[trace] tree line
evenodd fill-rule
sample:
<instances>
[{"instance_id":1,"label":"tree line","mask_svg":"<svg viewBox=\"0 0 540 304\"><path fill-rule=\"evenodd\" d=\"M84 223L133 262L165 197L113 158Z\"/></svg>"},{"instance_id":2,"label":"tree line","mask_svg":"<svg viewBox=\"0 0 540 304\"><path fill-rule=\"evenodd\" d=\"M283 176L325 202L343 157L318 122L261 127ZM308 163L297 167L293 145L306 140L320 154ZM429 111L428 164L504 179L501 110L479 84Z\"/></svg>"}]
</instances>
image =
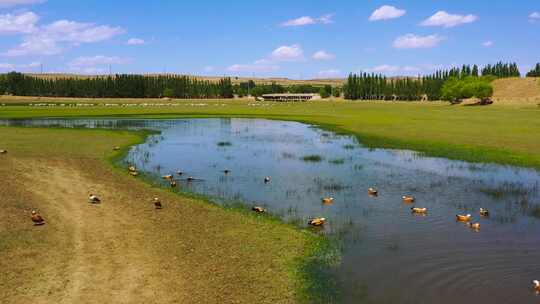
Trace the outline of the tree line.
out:
<instances>
[{"instance_id":1,"label":"tree line","mask_svg":"<svg viewBox=\"0 0 540 304\"><path fill-rule=\"evenodd\" d=\"M526 74L527 77L540 77L540 63L537 63L535 67Z\"/></svg>"},{"instance_id":2,"label":"tree line","mask_svg":"<svg viewBox=\"0 0 540 304\"><path fill-rule=\"evenodd\" d=\"M74 97L103 98L159 98L163 97L180 98L233 98L233 86L230 78L224 78L216 82L175 75L146 76L142 75L119 75L99 77L77 78L72 77L56 78L45 78L26 75L15 72L0 75L0 93L22 96Z\"/></svg>"}]
</instances>

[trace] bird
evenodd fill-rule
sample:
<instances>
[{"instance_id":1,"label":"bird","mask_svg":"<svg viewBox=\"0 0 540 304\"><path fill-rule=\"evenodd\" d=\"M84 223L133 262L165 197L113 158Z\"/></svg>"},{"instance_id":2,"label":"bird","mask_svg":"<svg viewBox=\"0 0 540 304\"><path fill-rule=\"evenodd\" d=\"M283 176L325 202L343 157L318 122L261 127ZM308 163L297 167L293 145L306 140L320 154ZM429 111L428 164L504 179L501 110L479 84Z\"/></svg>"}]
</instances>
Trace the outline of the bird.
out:
<instances>
[{"instance_id":1,"label":"bird","mask_svg":"<svg viewBox=\"0 0 540 304\"><path fill-rule=\"evenodd\" d=\"M154 205L156 209L162 209L162 204L160 200L158 199L160 198L155 197L153 200Z\"/></svg>"},{"instance_id":2,"label":"bird","mask_svg":"<svg viewBox=\"0 0 540 304\"><path fill-rule=\"evenodd\" d=\"M129 174L133 176L138 176L139 174L139 172L137 171L130 171Z\"/></svg>"},{"instance_id":3,"label":"bird","mask_svg":"<svg viewBox=\"0 0 540 304\"><path fill-rule=\"evenodd\" d=\"M231 171L228 169L224 169L226 170L223 170L224 175L225 174L229 174Z\"/></svg>"},{"instance_id":4,"label":"bird","mask_svg":"<svg viewBox=\"0 0 540 304\"><path fill-rule=\"evenodd\" d=\"M267 210L262 207L258 206L254 206L253 208L252 206L252 211L254 211L258 213L265 213Z\"/></svg>"},{"instance_id":5,"label":"bird","mask_svg":"<svg viewBox=\"0 0 540 304\"><path fill-rule=\"evenodd\" d=\"M112 148L114 149L112 150L116 151L120 150L120 147L118 146L116 146Z\"/></svg>"},{"instance_id":6,"label":"bird","mask_svg":"<svg viewBox=\"0 0 540 304\"><path fill-rule=\"evenodd\" d=\"M177 186L176 180L175 182L174 180L170 182L170 186L173 187L173 188Z\"/></svg>"},{"instance_id":7,"label":"bird","mask_svg":"<svg viewBox=\"0 0 540 304\"><path fill-rule=\"evenodd\" d=\"M481 216L485 217L489 216L489 211L487 209L481 208L480 208L479 212Z\"/></svg>"},{"instance_id":8,"label":"bird","mask_svg":"<svg viewBox=\"0 0 540 304\"><path fill-rule=\"evenodd\" d=\"M427 208L411 207L411 211L414 213L423 214L427 213Z\"/></svg>"},{"instance_id":9,"label":"bird","mask_svg":"<svg viewBox=\"0 0 540 304\"><path fill-rule=\"evenodd\" d=\"M267 183L269 183L271 180L272 179L268 176L264 178L264 182Z\"/></svg>"},{"instance_id":10,"label":"bird","mask_svg":"<svg viewBox=\"0 0 540 304\"><path fill-rule=\"evenodd\" d=\"M322 217L318 218L316 218L309 220L308 224L314 226L323 226L326 221L326 219Z\"/></svg>"},{"instance_id":11,"label":"bird","mask_svg":"<svg viewBox=\"0 0 540 304\"><path fill-rule=\"evenodd\" d=\"M533 280L532 283L533 285L533 289L538 292L540 292L540 281L538 280Z\"/></svg>"},{"instance_id":12,"label":"bird","mask_svg":"<svg viewBox=\"0 0 540 304\"><path fill-rule=\"evenodd\" d=\"M129 166L128 169L128 171L133 172L137 171L136 167L134 166Z\"/></svg>"},{"instance_id":13,"label":"bird","mask_svg":"<svg viewBox=\"0 0 540 304\"><path fill-rule=\"evenodd\" d=\"M169 175L171 174L162 176L163 179L166 180L172 180L173 179L173 175Z\"/></svg>"},{"instance_id":14,"label":"bird","mask_svg":"<svg viewBox=\"0 0 540 304\"><path fill-rule=\"evenodd\" d=\"M191 176L189 176L189 178L188 176L186 180L189 182L193 181L195 179Z\"/></svg>"},{"instance_id":15,"label":"bird","mask_svg":"<svg viewBox=\"0 0 540 304\"><path fill-rule=\"evenodd\" d=\"M179 170L180 171L175 172L179 175L183 175L183 172Z\"/></svg>"},{"instance_id":16,"label":"bird","mask_svg":"<svg viewBox=\"0 0 540 304\"><path fill-rule=\"evenodd\" d=\"M369 189L368 187L368 194L372 196L377 196L378 194L378 190L374 188L370 187Z\"/></svg>"},{"instance_id":17,"label":"bird","mask_svg":"<svg viewBox=\"0 0 540 304\"><path fill-rule=\"evenodd\" d=\"M406 203L412 203L416 200L415 199L413 196L409 195L405 195L403 196L402 197L402 201Z\"/></svg>"},{"instance_id":18,"label":"bird","mask_svg":"<svg viewBox=\"0 0 540 304\"><path fill-rule=\"evenodd\" d=\"M471 229L478 230L480 229L480 223L469 223L471 222L467 223L467 227L468 225Z\"/></svg>"},{"instance_id":19,"label":"bird","mask_svg":"<svg viewBox=\"0 0 540 304\"><path fill-rule=\"evenodd\" d=\"M34 210L31 213L31 218L34 223L34 225L41 225L45 224L45 221L41 215L39 214Z\"/></svg>"},{"instance_id":20,"label":"bird","mask_svg":"<svg viewBox=\"0 0 540 304\"><path fill-rule=\"evenodd\" d=\"M99 203L102 201L95 195L91 193L90 193L88 197L88 202L91 203L95 203L93 204Z\"/></svg>"},{"instance_id":21,"label":"bird","mask_svg":"<svg viewBox=\"0 0 540 304\"><path fill-rule=\"evenodd\" d=\"M459 215L456 215L456 220L459 221L463 222L467 222L471 220L471 214L461 215L457 214Z\"/></svg>"},{"instance_id":22,"label":"bird","mask_svg":"<svg viewBox=\"0 0 540 304\"><path fill-rule=\"evenodd\" d=\"M334 200L334 198L332 197L326 197L322 198L322 203L325 204L332 204Z\"/></svg>"},{"instance_id":23,"label":"bird","mask_svg":"<svg viewBox=\"0 0 540 304\"><path fill-rule=\"evenodd\" d=\"M1 151L0 149L0 154L7 154L7 150L3 149Z\"/></svg>"}]
</instances>

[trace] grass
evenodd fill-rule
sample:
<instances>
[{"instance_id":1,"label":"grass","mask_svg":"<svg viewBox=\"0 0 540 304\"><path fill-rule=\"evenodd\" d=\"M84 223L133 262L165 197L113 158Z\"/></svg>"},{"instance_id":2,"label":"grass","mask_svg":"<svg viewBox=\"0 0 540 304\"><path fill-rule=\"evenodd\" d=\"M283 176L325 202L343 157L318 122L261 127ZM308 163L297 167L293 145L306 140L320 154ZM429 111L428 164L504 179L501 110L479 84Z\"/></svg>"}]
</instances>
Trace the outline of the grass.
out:
<instances>
[{"instance_id":1,"label":"grass","mask_svg":"<svg viewBox=\"0 0 540 304\"><path fill-rule=\"evenodd\" d=\"M259 103L257 107L251 105L254 101L240 100L184 100L174 102L174 106L107 107L103 106L72 108L53 107L43 108L19 106L10 106L0 107L0 118L66 117L70 118L83 117L155 118L204 117L246 117L291 120L315 124L332 131L356 135L362 144L369 147L398 148L416 150L429 155L476 162L490 162L535 168L540 170L540 108L534 105L495 105L484 107L451 106L446 103L394 102L380 102L318 101L307 103ZM122 100L93 100L94 103L105 102L126 102ZM9 98L3 98L2 102L9 103ZM136 102L151 102L146 100L140 100Z\"/></svg>"},{"instance_id":2,"label":"grass","mask_svg":"<svg viewBox=\"0 0 540 304\"><path fill-rule=\"evenodd\" d=\"M130 177L124 168L111 166L123 158L129 146L140 142L150 133L102 130L52 128L48 129L0 127L0 147L10 152L0 158L0 173L5 177L0 185L4 218L0 225L0 266L4 275L0 279L0 293L7 302L37 297L50 302L65 302L72 285L80 286L72 269L83 267L74 231L82 232L83 255L94 250L99 259L89 259L88 278L93 278L102 272L106 277L102 280L92 279L90 284L103 284L100 289L90 285L81 292L81 302L88 298L108 302L111 289L125 290L144 269L144 289L153 289L158 293L163 290L172 302L257 302L266 303L298 301L310 303L320 302L331 297L336 288L323 272L338 254L331 254L325 239L307 231L288 225L273 217L256 215L244 208L233 205L222 207L213 204L203 197L177 193L151 185L138 178ZM66 212L60 212L66 201L54 197L66 191L56 187L65 187L87 191L85 188L103 187L102 193L112 198L101 206L104 211L96 219L86 205L77 202ZM50 221L36 230L29 222L27 213L35 207ZM149 212L141 202L156 195L167 203L159 213ZM83 212L82 223L95 220L89 231L74 228L69 216L76 210ZM36 191L44 182L63 176L75 184L53 183L46 190L53 198L40 197ZM160 298L153 294L138 294L136 288L133 295L139 303L147 296ZM100 268L106 260L112 260L108 268ZM121 151L112 151L113 146L121 146ZM261 289L254 294L252 286L257 286ZM107 233L102 235L100 229L106 229ZM94 230L100 237L92 237ZM114 228L108 229L107 222ZM113 269L117 275L110 274Z\"/></svg>"},{"instance_id":3,"label":"grass","mask_svg":"<svg viewBox=\"0 0 540 304\"><path fill-rule=\"evenodd\" d=\"M321 162L323 158L319 155L305 155L307 156L303 156L301 159L306 162Z\"/></svg>"}]
</instances>

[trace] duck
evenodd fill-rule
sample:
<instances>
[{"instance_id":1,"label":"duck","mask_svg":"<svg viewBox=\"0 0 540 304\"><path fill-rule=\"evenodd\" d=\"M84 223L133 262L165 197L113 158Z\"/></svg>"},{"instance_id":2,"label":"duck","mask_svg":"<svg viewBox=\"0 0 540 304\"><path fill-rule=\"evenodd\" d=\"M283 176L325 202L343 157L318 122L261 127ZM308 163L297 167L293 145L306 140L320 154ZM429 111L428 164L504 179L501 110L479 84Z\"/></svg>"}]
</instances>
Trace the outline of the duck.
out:
<instances>
[{"instance_id":1,"label":"duck","mask_svg":"<svg viewBox=\"0 0 540 304\"><path fill-rule=\"evenodd\" d=\"M378 194L378 190L372 187L368 188L368 194L372 196L377 196Z\"/></svg>"},{"instance_id":2,"label":"duck","mask_svg":"<svg viewBox=\"0 0 540 304\"><path fill-rule=\"evenodd\" d=\"M456 220L459 221L463 222L467 222L471 220L471 214L461 215L457 214L459 215L456 215Z\"/></svg>"},{"instance_id":3,"label":"duck","mask_svg":"<svg viewBox=\"0 0 540 304\"><path fill-rule=\"evenodd\" d=\"M138 176L139 174L139 172L137 171L130 171L129 174L133 176Z\"/></svg>"},{"instance_id":4,"label":"duck","mask_svg":"<svg viewBox=\"0 0 540 304\"><path fill-rule=\"evenodd\" d=\"M264 178L264 182L267 183L269 183L271 181L271 177L267 176Z\"/></svg>"},{"instance_id":5,"label":"duck","mask_svg":"<svg viewBox=\"0 0 540 304\"><path fill-rule=\"evenodd\" d=\"M136 167L134 166L129 166L128 169L128 171L133 172L137 171Z\"/></svg>"},{"instance_id":6,"label":"duck","mask_svg":"<svg viewBox=\"0 0 540 304\"><path fill-rule=\"evenodd\" d=\"M173 175L169 175L171 174L162 176L163 179L166 180L172 180L173 179Z\"/></svg>"},{"instance_id":7,"label":"duck","mask_svg":"<svg viewBox=\"0 0 540 304\"><path fill-rule=\"evenodd\" d=\"M481 208L480 208L479 212L481 216L485 217L489 216L489 211L487 209Z\"/></svg>"},{"instance_id":8,"label":"duck","mask_svg":"<svg viewBox=\"0 0 540 304\"><path fill-rule=\"evenodd\" d=\"M316 218L309 220L308 224L314 226L321 226L325 224L326 220L324 217L319 217L321 218Z\"/></svg>"},{"instance_id":9,"label":"duck","mask_svg":"<svg viewBox=\"0 0 540 304\"><path fill-rule=\"evenodd\" d=\"M7 150L3 149L1 151L0 149L0 154L7 154Z\"/></svg>"},{"instance_id":10,"label":"duck","mask_svg":"<svg viewBox=\"0 0 540 304\"><path fill-rule=\"evenodd\" d=\"M471 222L467 223L467 226L471 228L471 229L478 230L480 229L480 223L476 222L478 223L469 223Z\"/></svg>"},{"instance_id":11,"label":"duck","mask_svg":"<svg viewBox=\"0 0 540 304\"><path fill-rule=\"evenodd\" d=\"M193 181L196 179L194 177L190 176L189 177L188 176L186 180L189 182Z\"/></svg>"},{"instance_id":12,"label":"duck","mask_svg":"<svg viewBox=\"0 0 540 304\"><path fill-rule=\"evenodd\" d=\"M183 175L183 172L179 170L175 173L177 173L177 175Z\"/></svg>"},{"instance_id":13,"label":"duck","mask_svg":"<svg viewBox=\"0 0 540 304\"><path fill-rule=\"evenodd\" d=\"M253 208L252 206L252 211L255 211L257 213L265 213L267 210L262 207L258 206L254 206Z\"/></svg>"},{"instance_id":14,"label":"duck","mask_svg":"<svg viewBox=\"0 0 540 304\"><path fill-rule=\"evenodd\" d=\"M116 151L120 150L120 147L118 146L116 146L112 148L114 149L112 150Z\"/></svg>"},{"instance_id":15,"label":"duck","mask_svg":"<svg viewBox=\"0 0 540 304\"><path fill-rule=\"evenodd\" d=\"M413 196L409 195L403 195L402 197L402 201L406 203L412 203L416 200L415 199Z\"/></svg>"},{"instance_id":16,"label":"duck","mask_svg":"<svg viewBox=\"0 0 540 304\"><path fill-rule=\"evenodd\" d=\"M45 221L41 215L39 214L34 210L31 213L31 219L34 223L34 225L41 225L45 224Z\"/></svg>"},{"instance_id":17,"label":"duck","mask_svg":"<svg viewBox=\"0 0 540 304\"><path fill-rule=\"evenodd\" d=\"M93 204L99 203L102 201L95 195L91 193L90 193L88 197L88 202L91 203L95 203Z\"/></svg>"},{"instance_id":18,"label":"duck","mask_svg":"<svg viewBox=\"0 0 540 304\"><path fill-rule=\"evenodd\" d=\"M231 171L228 169L224 169L226 170L223 170L224 175L225 174L229 174Z\"/></svg>"},{"instance_id":19,"label":"duck","mask_svg":"<svg viewBox=\"0 0 540 304\"><path fill-rule=\"evenodd\" d=\"M177 186L177 185L176 181L172 180L170 183L170 186L173 188Z\"/></svg>"},{"instance_id":20,"label":"duck","mask_svg":"<svg viewBox=\"0 0 540 304\"><path fill-rule=\"evenodd\" d=\"M533 280L532 283L533 285L533 289L538 292L540 292L540 281L538 280Z\"/></svg>"},{"instance_id":21,"label":"duck","mask_svg":"<svg viewBox=\"0 0 540 304\"><path fill-rule=\"evenodd\" d=\"M427 213L427 208L423 207L424 208L416 207L411 207L411 211L414 213L423 214Z\"/></svg>"},{"instance_id":22,"label":"duck","mask_svg":"<svg viewBox=\"0 0 540 304\"><path fill-rule=\"evenodd\" d=\"M334 198L332 197L326 197L322 198L322 203L325 204L332 204L334 200Z\"/></svg>"},{"instance_id":23,"label":"duck","mask_svg":"<svg viewBox=\"0 0 540 304\"><path fill-rule=\"evenodd\" d=\"M160 198L155 197L153 200L154 205L156 209L162 209L162 204L160 200L158 199Z\"/></svg>"}]
</instances>

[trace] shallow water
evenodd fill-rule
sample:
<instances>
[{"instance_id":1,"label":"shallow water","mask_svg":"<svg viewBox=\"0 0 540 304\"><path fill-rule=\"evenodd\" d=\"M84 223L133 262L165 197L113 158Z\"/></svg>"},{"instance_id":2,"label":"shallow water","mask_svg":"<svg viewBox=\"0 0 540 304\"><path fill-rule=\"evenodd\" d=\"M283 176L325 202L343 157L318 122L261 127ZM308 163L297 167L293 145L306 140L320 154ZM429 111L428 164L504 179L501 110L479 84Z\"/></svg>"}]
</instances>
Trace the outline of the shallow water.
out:
<instances>
[{"instance_id":1,"label":"shallow water","mask_svg":"<svg viewBox=\"0 0 540 304\"><path fill-rule=\"evenodd\" d=\"M342 284L344 301L348 303L453 303L457 301L472 301L476 303L537 303L540 299L530 288L532 279L540 278L540 174L534 170L495 165L477 164L423 156L415 152L399 150L367 149L353 137L333 134L301 123L250 119L181 119L177 120L55 120L5 121L0 124L17 125L81 126L115 128L148 128L161 130L162 134L149 137L146 143L132 148L127 159L144 172L158 175L173 174L179 169L185 174L177 176L180 189L215 196L217 201L238 200L250 205L262 205L287 220L304 226L309 217L325 216L329 221L320 232L340 239L344 245L340 267L332 270ZM415 195L416 206L429 208L427 216L413 216L409 210L412 205L400 201L403 194ZM475 222L481 222L481 230L477 232L454 220L457 213L472 213ZM481 218L477 212L481 206L490 210L490 218ZM367 187L375 187L380 191L377 197L367 196ZM334 196L333 205L322 205L321 197ZM315 154L323 159L317 162L307 161L302 158ZM271 183L264 183L264 176L272 176ZM186 176L197 179L188 183ZM222 172L226 169L232 170L228 175Z\"/></svg>"}]
</instances>

